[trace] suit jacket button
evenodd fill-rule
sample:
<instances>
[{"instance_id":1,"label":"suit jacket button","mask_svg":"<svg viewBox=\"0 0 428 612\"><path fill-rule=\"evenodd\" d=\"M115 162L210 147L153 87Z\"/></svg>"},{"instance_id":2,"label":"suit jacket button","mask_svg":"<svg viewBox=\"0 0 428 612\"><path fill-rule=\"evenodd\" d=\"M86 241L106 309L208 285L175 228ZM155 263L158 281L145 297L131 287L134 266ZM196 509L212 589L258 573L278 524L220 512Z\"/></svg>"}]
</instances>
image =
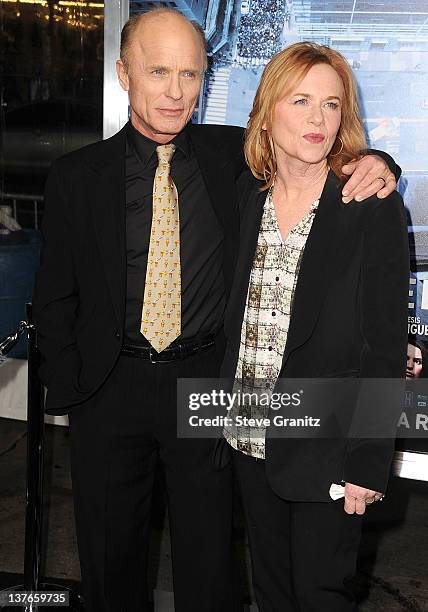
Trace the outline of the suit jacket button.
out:
<instances>
[{"instance_id":1,"label":"suit jacket button","mask_svg":"<svg viewBox=\"0 0 428 612\"><path fill-rule=\"evenodd\" d=\"M117 330L115 333L115 337L118 339L120 339L120 334Z\"/></svg>"}]
</instances>

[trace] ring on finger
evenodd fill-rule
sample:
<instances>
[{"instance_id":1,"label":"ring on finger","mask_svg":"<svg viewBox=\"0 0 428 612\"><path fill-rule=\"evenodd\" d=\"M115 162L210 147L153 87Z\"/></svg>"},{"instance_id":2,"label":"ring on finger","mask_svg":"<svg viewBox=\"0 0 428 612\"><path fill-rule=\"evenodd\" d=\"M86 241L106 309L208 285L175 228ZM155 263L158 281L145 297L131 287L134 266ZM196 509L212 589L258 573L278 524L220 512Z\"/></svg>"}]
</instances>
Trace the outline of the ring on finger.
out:
<instances>
[{"instance_id":1,"label":"ring on finger","mask_svg":"<svg viewBox=\"0 0 428 612\"><path fill-rule=\"evenodd\" d=\"M384 177L379 176L378 178L377 176L377 179L383 181L385 187L386 183L386 179L382 178Z\"/></svg>"},{"instance_id":2,"label":"ring on finger","mask_svg":"<svg viewBox=\"0 0 428 612\"><path fill-rule=\"evenodd\" d=\"M376 501L375 498L369 498L371 499L366 499L365 502L366 505L370 505Z\"/></svg>"}]
</instances>

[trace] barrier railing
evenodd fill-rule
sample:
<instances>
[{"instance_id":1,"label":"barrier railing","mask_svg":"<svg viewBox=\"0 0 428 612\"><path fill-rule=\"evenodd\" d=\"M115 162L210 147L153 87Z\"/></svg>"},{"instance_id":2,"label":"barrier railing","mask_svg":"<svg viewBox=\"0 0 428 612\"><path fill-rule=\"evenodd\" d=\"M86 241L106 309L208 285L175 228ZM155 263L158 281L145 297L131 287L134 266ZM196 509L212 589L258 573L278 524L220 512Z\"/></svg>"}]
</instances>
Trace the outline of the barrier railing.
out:
<instances>
[{"instance_id":1,"label":"barrier railing","mask_svg":"<svg viewBox=\"0 0 428 612\"><path fill-rule=\"evenodd\" d=\"M79 612L84 610L81 597L69 589L63 586L41 582L40 570L41 566L42 540L43 480L44 435L44 389L37 373L40 362L40 353L37 346L37 334L32 318L32 304L26 304L27 321L21 321L16 329L0 341L0 356L5 356L17 343L21 335L27 333L28 351L27 440L27 453L25 533L24 583L4 590L0 592L0 610L32 612L45 608L47 594L62 594L60 601L68 601L68 611ZM50 603L50 610L60 609ZM61 609L64 604L59 603ZM22 601L22 605L16 604Z\"/></svg>"}]
</instances>

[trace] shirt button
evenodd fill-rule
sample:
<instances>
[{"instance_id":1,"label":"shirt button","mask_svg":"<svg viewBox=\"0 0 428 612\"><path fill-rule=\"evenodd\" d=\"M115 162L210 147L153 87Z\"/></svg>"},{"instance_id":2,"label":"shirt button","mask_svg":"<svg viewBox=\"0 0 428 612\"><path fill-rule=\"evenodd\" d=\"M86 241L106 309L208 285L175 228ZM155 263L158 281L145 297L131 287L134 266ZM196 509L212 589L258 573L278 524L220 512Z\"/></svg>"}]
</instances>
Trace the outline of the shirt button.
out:
<instances>
[{"instance_id":1,"label":"shirt button","mask_svg":"<svg viewBox=\"0 0 428 612\"><path fill-rule=\"evenodd\" d=\"M277 276L275 280L277 281L275 282L279 282L279 280L280 280L278 276Z\"/></svg>"},{"instance_id":2,"label":"shirt button","mask_svg":"<svg viewBox=\"0 0 428 612\"><path fill-rule=\"evenodd\" d=\"M272 315L273 317L276 316L276 312L274 311L272 311Z\"/></svg>"},{"instance_id":3,"label":"shirt button","mask_svg":"<svg viewBox=\"0 0 428 612\"><path fill-rule=\"evenodd\" d=\"M270 345L268 348L269 351L272 351L273 349L272 345L271 347Z\"/></svg>"},{"instance_id":4,"label":"shirt button","mask_svg":"<svg viewBox=\"0 0 428 612\"><path fill-rule=\"evenodd\" d=\"M120 334L117 330L115 333L115 337L118 339L120 339Z\"/></svg>"}]
</instances>

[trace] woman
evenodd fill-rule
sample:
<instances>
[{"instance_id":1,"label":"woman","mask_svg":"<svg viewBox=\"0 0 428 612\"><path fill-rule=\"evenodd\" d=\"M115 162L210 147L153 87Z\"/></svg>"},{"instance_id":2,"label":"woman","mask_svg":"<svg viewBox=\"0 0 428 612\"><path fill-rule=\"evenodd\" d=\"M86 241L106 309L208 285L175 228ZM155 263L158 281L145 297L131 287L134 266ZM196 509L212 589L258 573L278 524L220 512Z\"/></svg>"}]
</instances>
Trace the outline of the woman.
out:
<instances>
[{"instance_id":1,"label":"woman","mask_svg":"<svg viewBox=\"0 0 428 612\"><path fill-rule=\"evenodd\" d=\"M406 222L401 197L395 191L384 201L373 197L362 204L341 202L342 166L366 147L353 76L346 59L330 48L307 42L293 45L276 55L267 65L257 92L246 133L245 152L250 170L241 183L241 239L237 273L224 324L229 343L223 365L223 377L234 377L244 392L262 387L270 393L279 379L349 377L405 378L407 291L409 272ZM394 446L391 439L274 439L261 428L255 433L244 428L228 428L224 433L231 447L248 527L256 599L261 612L294 610L324 612L355 610L355 602L346 581L354 574L363 513L366 505L383 498ZM249 407L237 407L236 412L246 415Z\"/></svg>"},{"instance_id":2,"label":"woman","mask_svg":"<svg viewBox=\"0 0 428 612\"><path fill-rule=\"evenodd\" d=\"M410 334L408 338L407 354L406 379L411 380L419 378L425 378L425 373L424 369L426 365L425 363L426 357L426 350L422 342Z\"/></svg>"}]
</instances>

